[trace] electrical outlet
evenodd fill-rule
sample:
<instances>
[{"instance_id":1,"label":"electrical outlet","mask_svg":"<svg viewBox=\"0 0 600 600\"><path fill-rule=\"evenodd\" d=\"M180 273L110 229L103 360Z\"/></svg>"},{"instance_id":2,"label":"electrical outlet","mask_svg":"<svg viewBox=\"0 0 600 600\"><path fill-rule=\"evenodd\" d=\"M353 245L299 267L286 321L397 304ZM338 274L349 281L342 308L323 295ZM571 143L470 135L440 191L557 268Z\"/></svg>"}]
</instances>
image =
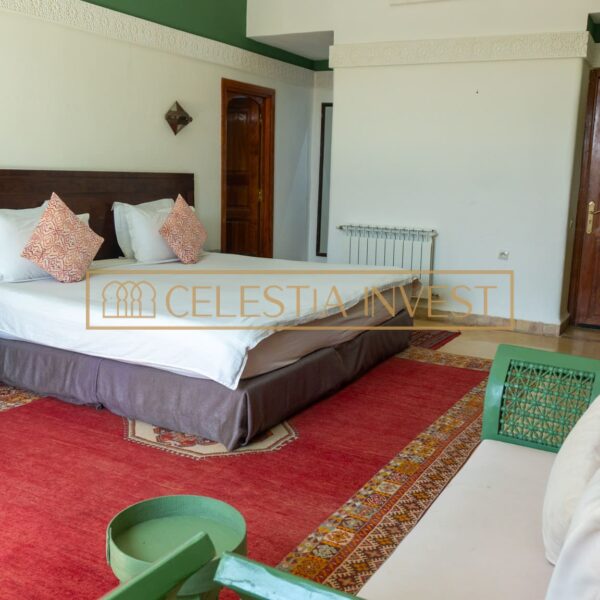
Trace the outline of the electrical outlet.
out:
<instances>
[{"instance_id":1,"label":"electrical outlet","mask_svg":"<svg viewBox=\"0 0 600 600\"><path fill-rule=\"evenodd\" d=\"M503 260L507 261L509 258L509 251L503 250L499 252L498 257L499 260Z\"/></svg>"}]
</instances>

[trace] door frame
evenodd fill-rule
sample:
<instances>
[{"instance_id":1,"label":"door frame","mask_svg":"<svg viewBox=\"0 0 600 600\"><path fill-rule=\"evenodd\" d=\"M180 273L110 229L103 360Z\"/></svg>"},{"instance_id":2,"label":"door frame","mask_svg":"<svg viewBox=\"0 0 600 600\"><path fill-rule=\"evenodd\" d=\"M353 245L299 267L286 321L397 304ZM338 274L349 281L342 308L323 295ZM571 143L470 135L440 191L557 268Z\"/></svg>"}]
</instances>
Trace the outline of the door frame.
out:
<instances>
[{"instance_id":1,"label":"door frame","mask_svg":"<svg viewBox=\"0 0 600 600\"><path fill-rule=\"evenodd\" d=\"M596 109L596 95L597 87L600 83L600 69L595 69L590 72L587 103L586 108L585 127L581 171L580 188L577 203L575 227L568 306L570 324L576 324L578 312L580 278L583 249L587 219L587 207L589 200L589 181L591 165L591 161L594 139L594 117Z\"/></svg>"},{"instance_id":2,"label":"door frame","mask_svg":"<svg viewBox=\"0 0 600 600\"><path fill-rule=\"evenodd\" d=\"M327 257L327 252L321 252L321 231L323 200L324 151L325 139L325 121L327 108L333 108L333 102L321 102L321 121L320 144L319 175L318 197L317 210L316 252L316 256L323 257Z\"/></svg>"},{"instance_id":3,"label":"door frame","mask_svg":"<svg viewBox=\"0 0 600 600\"><path fill-rule=\"evenodd\" d=\"M260 233L260 257L273 258L273 231L274 195L275 99L276 93L274 89L223 78L221 82L221 249L226 248L227 190L227 115L228 95L233 94L256 96L263 98L264 111L262 124L264 137L263 152L261 159L262 172L261 177L263 183L261 211L259 227Z\"/></svg>"}]
</instances>

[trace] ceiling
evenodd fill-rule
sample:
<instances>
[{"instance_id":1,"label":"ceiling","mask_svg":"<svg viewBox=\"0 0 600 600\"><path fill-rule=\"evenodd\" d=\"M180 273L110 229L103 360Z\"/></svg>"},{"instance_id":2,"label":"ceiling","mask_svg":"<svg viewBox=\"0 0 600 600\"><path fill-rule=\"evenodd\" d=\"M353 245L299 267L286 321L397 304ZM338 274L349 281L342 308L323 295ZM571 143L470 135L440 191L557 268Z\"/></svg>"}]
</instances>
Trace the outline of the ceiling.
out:
<instances>
[{"instance_id":1,"label":"ceiling","mask_svg":"<svg viewBox=\"0 0 600 600\"><path fill-rule=\"evenodd\" d=\"M255 36L251 38L257 41L312 60L324 60L329 58L329 48L333 43L333 31L323 31L321 32L314 32L265 36Z\"/></svg>"}]
</instances>

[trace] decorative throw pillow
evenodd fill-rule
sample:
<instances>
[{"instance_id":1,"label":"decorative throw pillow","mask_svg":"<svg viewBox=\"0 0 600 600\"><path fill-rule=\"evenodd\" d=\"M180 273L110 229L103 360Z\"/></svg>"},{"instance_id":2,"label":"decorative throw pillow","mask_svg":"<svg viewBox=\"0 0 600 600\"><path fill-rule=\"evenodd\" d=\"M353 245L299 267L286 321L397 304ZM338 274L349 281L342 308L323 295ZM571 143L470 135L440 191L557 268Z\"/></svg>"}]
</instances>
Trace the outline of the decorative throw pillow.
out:
<instances>
[{"instance_id":1,"label":"decorative throw pillow","mask_svg":"<svg viewBox=\"0 0 600 600\"><path fill-rule=\"evenodd\" d=\"M150 216L160 211L170 211L175 202L170 198L166 198L137 205L132 205L119 202L113 203L112 209L114 217L114 221L117 240L125 258L133 258L135 257L128 220L128 215L133 209L137 215Z\"/></svg>"},{"instance_id":2,"label":"decorative throw pillow","mask_svg":"<svg viewBox=\"0 0 600 600\"><path fill-rule=\"evenodd\" d=\"M49 274L25 258L21 257L21 253L32 235L44 212L48 202L47 200L42 206L31 209L0 209L0 281L7 282L22 282L39 279L50 278ZM89 214L77 215L84 222L89 222Z\"/></svg>"},{"instance_id":3,"label":"decorative throw pillow","mask_svg":"<svg viewBox=\"0 0 600 600\"><path fill-rule=\"evenodd\" d=\"M577 506L586 487L596 471L600 468L600 397L595 399L573 428L565 440L557 455L550 474L545 495L543 509L543 537L547 558L552 564L556 564Z\"/></svg>"},{"instance_id":4,"label":"decorative throw pillow","mask_svg":"<svg viewBox=\"0 0 600 600\"><path fill-rule=\"evenodd\" d=\"M207 234L203 225L181 195L179 195L171 212L160 230L160 234L183 264L190 264L197 263L200 258L204 244L207 238Z\"/></svg>"},{"instance_id":5,"label":"decorative throw pillow","mask_svg":"<svg viewBox=\"0 0 600 600\"><path fill-rule=\"evenodd\" d=\"M600 583L600 470L598 470L587 485L574 513L565 541L551 579L545 600L563 600L567 599L590 600L595 600L599 597Z\"/></svg>"},{"instance_id":6,"label":"decorative throw pillow","mask_svg":"<svg viewBox=\"0 0 600 600\"><path fill-rule=\"evenodd\" d=\"M21 256L31 261L59 281L66 283L81 281L103 242L103 238L97 235L72 212L57 195L53 193L46 209L26 246L23 250Z\"/></svg>"}]
</instances>

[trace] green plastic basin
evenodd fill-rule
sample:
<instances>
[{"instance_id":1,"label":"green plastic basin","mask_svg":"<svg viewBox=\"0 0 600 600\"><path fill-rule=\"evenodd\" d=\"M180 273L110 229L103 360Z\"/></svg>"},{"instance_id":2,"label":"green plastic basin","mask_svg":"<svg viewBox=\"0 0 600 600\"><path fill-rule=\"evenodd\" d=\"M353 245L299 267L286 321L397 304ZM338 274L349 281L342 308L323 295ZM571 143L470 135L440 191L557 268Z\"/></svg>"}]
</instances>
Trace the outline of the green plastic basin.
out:
<instances>
[{"instance_id":1,"label":"green plastic basin","mask_svg":"<svg viewBox=\"0 0 600 600\"><path fill-rule=\"evenodd\" d=\"M231 506L221 501L206 497L198 496L177 495L160 497L146 500L128 507L116 515L109 524L107 530L107 561L122 584L142 572L155 561L161 558L200 532L205 532L209 535L217 553L215 561L225 550L246 555L246 524L242 515Z\"/></svg>"}]
</instances>

